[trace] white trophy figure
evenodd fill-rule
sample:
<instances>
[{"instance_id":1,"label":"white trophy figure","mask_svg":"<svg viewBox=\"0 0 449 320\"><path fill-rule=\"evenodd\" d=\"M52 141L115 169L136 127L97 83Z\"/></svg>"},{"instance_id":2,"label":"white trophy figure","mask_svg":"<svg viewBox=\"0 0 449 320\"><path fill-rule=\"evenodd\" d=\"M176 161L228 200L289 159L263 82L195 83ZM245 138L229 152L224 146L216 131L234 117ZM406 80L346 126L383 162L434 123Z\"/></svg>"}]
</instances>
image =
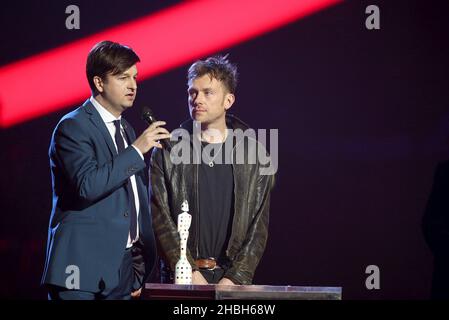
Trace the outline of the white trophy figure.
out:
<instances>
[{"instance_id":1,"label":"white trophy figure","mask_svg":"<svg viewBox=\"0 0 449 320\"><path fill-rule=\"evenodd\" d=\"M189 230L191 223L192 216L188 213L189 209L187 200L185 200L182 205L181 208L183 212L178 215L178 224L177 222L179 237L180 235L180 258L175 267L175 284L192 284L192 269L186 255L187 241L189 233L188 229Z\"/></svg>"}]
</instances>

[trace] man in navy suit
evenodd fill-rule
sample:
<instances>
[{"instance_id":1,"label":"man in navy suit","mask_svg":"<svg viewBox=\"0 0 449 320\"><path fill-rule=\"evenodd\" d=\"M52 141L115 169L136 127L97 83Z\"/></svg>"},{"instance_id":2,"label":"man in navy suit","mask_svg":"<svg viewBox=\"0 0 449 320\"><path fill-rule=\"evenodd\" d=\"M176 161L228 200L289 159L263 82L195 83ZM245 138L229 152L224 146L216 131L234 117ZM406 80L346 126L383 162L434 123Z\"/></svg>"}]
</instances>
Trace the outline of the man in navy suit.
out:
<instances>
[{"instance_id":1,"label":"man in navy suit","mask_svg":"<svg viewBox=\"0 0 449 320\"><path fill-rule=\"evenodd\" d=\"M92 95L82 106L64 116L54 129L49 152L53 191L53 205L49 225L45 268L42 281L49 288L49 299L81 299L86 300L109 299L128 299L137 295L154 265L156 252L147 190L146 167L143 155L154 147L163 148L157 141L171 136L162 126L166 123L161 121L155 122L136 139L134 130L122 116L123 112L132 107L137 92L137 63L141 60L131 48L104 40L93 47L87 58L86 71Z\"/></svg>"}]
</instances>

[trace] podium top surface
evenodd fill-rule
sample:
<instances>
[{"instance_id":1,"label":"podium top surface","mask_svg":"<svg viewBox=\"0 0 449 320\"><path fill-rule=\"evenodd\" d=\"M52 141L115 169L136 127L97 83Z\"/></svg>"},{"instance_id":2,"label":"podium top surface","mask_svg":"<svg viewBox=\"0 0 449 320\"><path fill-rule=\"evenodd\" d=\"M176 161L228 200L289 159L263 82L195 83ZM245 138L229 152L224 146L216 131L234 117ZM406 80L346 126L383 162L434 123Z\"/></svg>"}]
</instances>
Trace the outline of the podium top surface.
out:
<instances>
[{"instance_id":1,"label":"podium top surface","mask_svg":"<svg viewBox=\"0 0 449 320\"><path fill-rule=\"evenodd\" d=\"M212 284L206 285L182 285L172 284L146 283L143 294L145 298L154 299L213 299L217 300L238 299L263 299L302 300L341 300L342 291L342 287L328 287L296 286L250 285L216 285Z\"/></svg>"}]
</instances>

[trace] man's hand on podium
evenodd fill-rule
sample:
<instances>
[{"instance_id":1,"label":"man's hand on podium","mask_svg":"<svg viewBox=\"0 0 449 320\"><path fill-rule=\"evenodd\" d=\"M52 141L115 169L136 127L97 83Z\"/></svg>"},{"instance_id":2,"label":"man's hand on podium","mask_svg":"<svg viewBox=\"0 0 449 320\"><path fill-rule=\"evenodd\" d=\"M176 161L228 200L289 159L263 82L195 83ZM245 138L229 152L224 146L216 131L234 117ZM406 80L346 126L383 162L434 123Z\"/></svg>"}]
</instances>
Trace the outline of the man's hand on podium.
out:
<instances>
[{"instance_id":1,"label":"man's hand on podium","mask_svg":"<svg viewBox=\"0 0 449 320\"><path fill-rule=\"evenodd\" d=\"M222 278L218 283L218 285L235 285L230 279L226 278Z\"/></svg>"},{"instance_id":2,"label":"man's hand on podium","mask_svg":"<svg viewBox=\"0 0 449 320\"><path fill-rule=\"evenodd\" d=\"M201 273L202 272L197 271L193 271L192 276L192 284L197 285L207 285L208 283L204 277Z\"/></svg>"}]
</instances>

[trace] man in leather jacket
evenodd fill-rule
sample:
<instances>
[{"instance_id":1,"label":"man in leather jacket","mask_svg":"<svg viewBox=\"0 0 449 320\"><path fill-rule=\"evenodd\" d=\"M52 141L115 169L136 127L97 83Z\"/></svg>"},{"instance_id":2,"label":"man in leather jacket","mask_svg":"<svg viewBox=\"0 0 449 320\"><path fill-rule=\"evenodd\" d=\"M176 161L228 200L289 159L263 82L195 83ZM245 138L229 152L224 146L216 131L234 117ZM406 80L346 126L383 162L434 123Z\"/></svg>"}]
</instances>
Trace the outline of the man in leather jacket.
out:
<instances>
[{"instance_id":1,"label":"man in leather jacket","mask_svg":"<svg viewBox=\"0 0 449 320\"><path fill-rule=\"evenodd\" d=\"M193 284L251 284L255 271L264 251L268 234L270 192L274 183L274 172L267 170L268 162L261 162L257 154L268 156L265 148L250 135L233 133L247 132L249 127L236 117L226 114L235 101L235 90L237 82L237 69L226 57L218 56L195 62L188 70L188 101L191 120L184 122L179 130L184 130L188 139L184 147L187 147L187 160L176 164L172 155L183 142L176 143L171 150L163 149L154 150L151 160L150 172L151 178L151 204L153 224L164 269L169 271L172 276L180 256L180 241L176 224L182 203L187 200L192 217L187 246L187 257L193 269L192 280Z\"/></svg>"}]
</instances>

